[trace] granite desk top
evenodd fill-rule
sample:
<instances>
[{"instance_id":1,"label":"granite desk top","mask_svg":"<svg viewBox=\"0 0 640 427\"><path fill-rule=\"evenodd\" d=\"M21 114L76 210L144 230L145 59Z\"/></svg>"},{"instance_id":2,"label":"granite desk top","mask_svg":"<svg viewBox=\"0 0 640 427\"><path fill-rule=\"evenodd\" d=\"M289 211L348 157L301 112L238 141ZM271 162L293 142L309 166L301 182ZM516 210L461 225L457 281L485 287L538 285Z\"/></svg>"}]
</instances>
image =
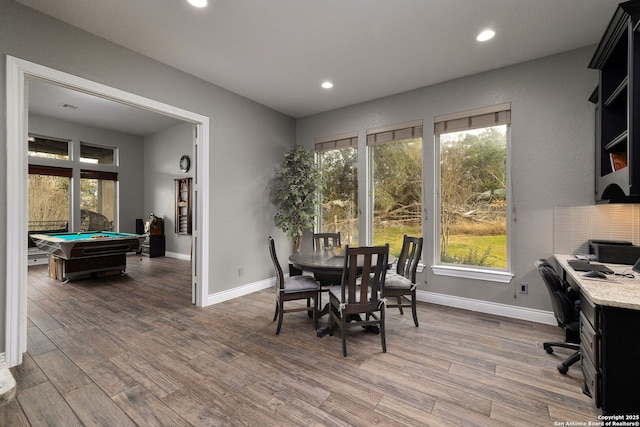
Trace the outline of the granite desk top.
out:
<instances>
[{"instance_id":1,"label":"granite desk top","mask_svg":"<svg viewBox=\"0 0 640 427\"><path fill-rule=\"evenodd\" d=\"M606 279L584 277L584 272L575 271L568 263L569 260L576 259L574 255L554 255L554 257L559 264L573 279L592 302L599 305L623 308L636 310L640 310L640 273L632 272L632 265L601 263L597 264L604 264L616 273L629 273L633 274L634 278L629 278L621 276L607 275Z\"/></svg>"},{"instance_id":2,"label":"granite desk top","mask_svg":"<svg viewBox=\"0 0 640 427\"><path fill-rule=\"evenodd\" d=\"M6 367L5 360L5 354L0 352L0 406L1 406L7 403L14 397L16 390L16 382L8 368Z\"/></svg>"}]
</instances>

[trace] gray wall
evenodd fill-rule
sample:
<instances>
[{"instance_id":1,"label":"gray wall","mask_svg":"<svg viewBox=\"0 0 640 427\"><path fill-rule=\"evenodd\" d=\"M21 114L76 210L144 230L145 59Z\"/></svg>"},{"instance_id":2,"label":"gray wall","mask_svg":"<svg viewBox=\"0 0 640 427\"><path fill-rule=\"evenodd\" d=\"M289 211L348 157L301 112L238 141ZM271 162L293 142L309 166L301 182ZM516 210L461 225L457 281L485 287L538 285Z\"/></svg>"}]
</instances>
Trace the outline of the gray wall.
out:
<instances>
[{"instance_id":1,"label":"gray wall","mask_svg":"<svg viewBox=\"0 0 640 427\"><path fill-rule=\"evenodd\" d=\"M427 243L424 260L429 264L433 258L433 139L430 131L434 116L506 102L512 102L512 180L515 198L514 247L514 283L525 281L531 284L529 295L514 295L514 286L436 276L427 267L420 289L435 292L513 305L550 310L548 299L532 264L536 258L551 256L553 249L553 207L588 205L593 201L593 106L586 100L597 83L597 73L585 68L594 48L587 48L533 61L302 119L297 121L232 93L34 11L10 0L0 0L0 81L5 82L5 54L14 56L210 117L211 170L210 185L212 208L207 214L211 221L211 251L208 292L212 294L272 277L273 271L266 249L266 235L277 236L280 260L286 260L291 245L273 225L273 209L268 200L267 184L283 154L296 141L310 148L315 138L357 130L362 137L368 128L420 119L425 122L424 171L428 217L423 228ZM6 151L6 89L4 83L0 87L0 150ZM3 226L0 230L0 277L6 277L6 231ZM0 156L0 186L7 187L6 156ZM0 221L6 223L7 200L0 197ZM4 304L0 304L0 339L4 333ZM0 295L5 295L5 285L0 279ZM238 275L238 268L244 269L243 278ZM137 207L133 219L141 213Z\"/></svg>"},{"instance_id":2,"label":"gray wall","mask_svg":"<svg viewBox=\"0 0 640 427\"><path fill-rule=\"evenodd\" d=\"M597 72L586 68L595 47L589 47L496 70L298 120L296 139L298 143L311 148L315 138L357 131L359 135L360 170L364 171L364 137L367 129L419 119L424 120L424 184L428 219L422 224L425 243L424 262L429 266L433 263L436 242L433 241L434 227L434 159L433 124L435 116L503 103L511 102L512 113L511 136L511 174L515 206L513 228L513 271L516 275L511 284L504 284L439 276L435 276L430 268L424 270L419 290L511 305L546 310L551 309L546 289L533 266L535 259L553 255L553 207L558 206L574 206L594 204L594 107L587 99L597 85ZM526 282L530 284L528 296L515 293L515 283Z\"/></svg>"},{"instance_id":3,"label":"gray wall","mask_svg":"<svg viewBox=\"0 0 640 427\"><path fill-rule=\"evenodd\" d=\"M195 159L193 153L193 139L194 125L185 123L145 137L144 142L145 151L144 164L144 214L140 214L144 220L152 212L157 216L163 218L166 243L166 251L182 255L188 259L191 252L191 235L179 235L175 233L175 191L174 180L187 177L193 178L193 168L185 174L179 170L179 160L183 154L188 154L194 163Z\"/></svg>"},{"instance_id":4,"label":"gray wall","mask_svg":"<svg viewBox=\"0 0 640 427\"><path fill-rule=\"evenodd\" d=\"M143 138L136 136L49 118L30 114L29 119L29 131L38 135L112 147L117 147L119 151L120 161L119 167L115 168L108 166L97 165L92 167L118 172L119 190L119 217L118 232L135 232L135 218L139 218L143 209L142 197L144 191L142 185L136 185L131 183L142 183L143 171L138 160L144 156ZM73 167L80 168L82 164L78 162Z\"/></svg>"},{"instance_id":5,"label":"gray wall","mask_svg":"<svg viewBox=\"0 0 640 427\"><path fill-rule=\"evenodd\" d=\"M210 236L204 236L211 244L208 292L211 294L272 277L273 271L267 251L266 238L269 234L281 235L274 229L272 218L273 211L268 200L266 185L282 155L295 141L295 121L291 118L211 84L123 48L9 0L0 0L0 81L5 83L6 55L10 55L187 110L210 117L210 151L211 159L210 193L213 209L206 213L211 219ZM0 84L0 152L6 152L6 84ZM6 228L0 226L0 278L6 277ZM0 187L7 188L6 154L0 157ZM0 200L0 223L6 224L7 200L3 196ZM0 306L0 342L4 343L4 301ZM0 294L3 302L6 291L4 280L0 279ZM238 267L244 267L244 277L238 277ZM141 214L137 208L133 218Z\"/></svg>"}]
</instances>

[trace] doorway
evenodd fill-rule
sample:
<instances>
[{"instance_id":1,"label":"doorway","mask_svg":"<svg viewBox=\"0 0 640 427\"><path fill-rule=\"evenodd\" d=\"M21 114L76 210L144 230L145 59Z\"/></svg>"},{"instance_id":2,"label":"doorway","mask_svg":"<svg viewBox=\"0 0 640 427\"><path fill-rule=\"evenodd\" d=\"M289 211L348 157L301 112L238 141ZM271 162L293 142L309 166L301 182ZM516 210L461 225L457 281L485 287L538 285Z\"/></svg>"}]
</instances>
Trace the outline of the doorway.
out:
<instances>
[{"instance_id":1,"label":"doorway","mask_svg":"<svg viewBox=\"0 0 640 427\"><path fill-rule=\"evenodd\" d=\"M7 187L7 225L7 233L5 353L8 367L20 364L27 345L27 250L27 190L26 186L28 170L27 153L28 121L28 108L26 83L28 79L35 79L95 96L171 117L193 124L195 129L193 142L194 164L194 178L193 193L196 207L193 222L192 292L196 307L207 306L208 280L208 241L209 219L203 212L209 212L209 118L204 116L46 67L7 55L7 181L12 184Z\"/></svg>"}]
</instances>

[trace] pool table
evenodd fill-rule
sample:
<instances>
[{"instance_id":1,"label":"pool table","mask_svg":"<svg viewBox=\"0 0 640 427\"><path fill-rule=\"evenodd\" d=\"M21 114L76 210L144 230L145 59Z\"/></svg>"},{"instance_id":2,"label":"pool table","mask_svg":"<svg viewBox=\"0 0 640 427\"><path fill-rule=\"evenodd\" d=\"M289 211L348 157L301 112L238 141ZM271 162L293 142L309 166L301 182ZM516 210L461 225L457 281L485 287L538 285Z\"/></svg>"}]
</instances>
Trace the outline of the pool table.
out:
<instances>
[{"instance_id":1,"label":"pool table","mask_svg":"<svg viewBox=\"0 0 640 427\"><path fill-rule=\"evenodd\" d=\"M37 247L49 254L49 272L50 276L59 280L69 280L83 276L111 271L119 271L122 275L126 268L126 252L138 252L146 236L126 233L104 232L82 232L78 233L66 232L64 233L52 233L34 234L30 236Z\"/></svg>"}]
</instances>

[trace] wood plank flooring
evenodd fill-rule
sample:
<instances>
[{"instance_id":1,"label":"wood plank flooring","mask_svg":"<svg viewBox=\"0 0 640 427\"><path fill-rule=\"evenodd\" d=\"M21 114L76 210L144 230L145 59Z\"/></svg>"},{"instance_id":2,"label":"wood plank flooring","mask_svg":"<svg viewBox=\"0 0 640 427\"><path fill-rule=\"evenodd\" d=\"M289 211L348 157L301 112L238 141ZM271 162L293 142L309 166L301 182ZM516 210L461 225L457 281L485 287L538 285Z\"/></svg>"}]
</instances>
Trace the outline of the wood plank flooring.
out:
<instances>
[{"instance_id":1,"label":"wood plank flooring","mask_svg":"<svg viewBox=\"0 0 640 427\"><path fill-rule=\"evenodd\" d=\"M348 330L347 349L350 357L342 358L340 332L317 339L311 321L304 312L285 314L281 335L276 336L272 320L275 304L272 289L205 308L191 306L190 263L182 260L128 256L127 275L81 280L65 284L48 278L46 266L29 267L28 350L22 365L11 369L19 386L16 399L0 409L0 426L351 426L503 426L526 425L553 426L555 422L596 422L599 412L581 390L583 377L578 363L564 377L554 368L568 353L562 350L550 356L542 349L542 342L563 339L561 328L428 304L419 303L420 328L414 326L410 315L401 316L396 308L387 310L387 354L381 353L380 337L355 328Z\"/></svg>"}]
</instances>

